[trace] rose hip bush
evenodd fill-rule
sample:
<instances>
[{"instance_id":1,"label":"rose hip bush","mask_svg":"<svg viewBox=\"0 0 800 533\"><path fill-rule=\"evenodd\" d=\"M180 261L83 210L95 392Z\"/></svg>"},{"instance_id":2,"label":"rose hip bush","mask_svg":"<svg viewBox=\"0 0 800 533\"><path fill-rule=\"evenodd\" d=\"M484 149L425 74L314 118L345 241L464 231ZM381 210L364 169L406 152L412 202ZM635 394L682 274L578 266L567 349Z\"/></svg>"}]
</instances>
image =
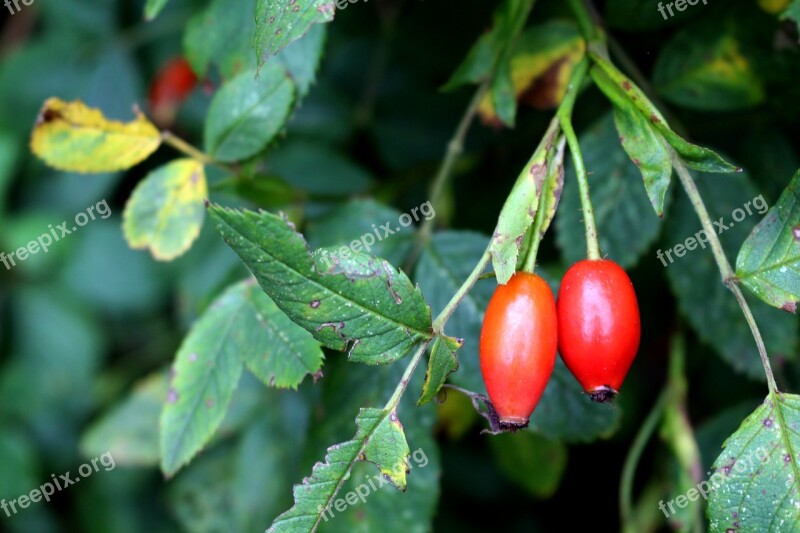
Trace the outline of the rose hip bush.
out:
<instances>
[{"instance_id":1,"label":"rose hip bush","mask_svg":"<svg viewBox=\"0 0 800 533\"><path fill-rule=\"evenodd\" d=\"M394 0L232 0L38 1L5 17L0 32L0 251L18 260L0 267L0 498L15 502L51 476L109 452L119 467L3 517L3 530L369 531L615 529L626 531L796 531L800 523L800 372L796 310L800 295L800 165L793 135L800 112L799 0L701 3L665 19L653 3L634 0L510 0L453 4ZM36 237L107 200L109 215L74 228L44 251L35 247Z\"/></svg>"}]
</instances>

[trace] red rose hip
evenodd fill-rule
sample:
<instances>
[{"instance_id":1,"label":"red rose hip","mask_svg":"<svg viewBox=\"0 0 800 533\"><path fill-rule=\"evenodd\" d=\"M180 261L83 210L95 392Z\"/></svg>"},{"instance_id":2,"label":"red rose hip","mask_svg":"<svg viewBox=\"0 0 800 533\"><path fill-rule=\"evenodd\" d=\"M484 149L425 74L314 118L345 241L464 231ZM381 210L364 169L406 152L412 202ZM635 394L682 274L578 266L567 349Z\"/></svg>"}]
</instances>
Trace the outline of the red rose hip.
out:
<instances>
[{"instance_id":1,"label":"red rose hip","mask_svg":"<svg viewBox=\"0 0 800 533\"><path fill-rule=\"evenodd\" d=\"M537 404L553 371L557 347L557 324L555 303L552 292L546 282L539 276L519 271L511 277L508 283L497 287L486 310L480 338L480 359L482 373L489 398L498 414L500 425L506 429L524 427Z\"/></svg>"},{"instance_id":2,"label":"red rose hip","mask_svg":"<svg viewBox=\"0 0 800 533\"><path fill-rule=\"evenodd\" d=\"M641 331L639 310L636 295L630 278L620 266L609 260L584 260L574 264L563 277L558 295L557 308L559 339L559 350L566 365L593 400L603 402L611 400L619 390L638 350Z\"/></svg>"}]
</instances>

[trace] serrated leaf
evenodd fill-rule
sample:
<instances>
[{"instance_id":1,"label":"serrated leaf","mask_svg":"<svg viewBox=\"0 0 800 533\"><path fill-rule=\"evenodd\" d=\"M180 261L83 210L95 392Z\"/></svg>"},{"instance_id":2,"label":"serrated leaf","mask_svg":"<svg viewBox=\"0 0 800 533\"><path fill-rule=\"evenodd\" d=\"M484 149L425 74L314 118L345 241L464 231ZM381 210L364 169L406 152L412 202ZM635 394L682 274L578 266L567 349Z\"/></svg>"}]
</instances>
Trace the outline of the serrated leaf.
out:
<instances>
[{"instance_id":1,"label":"serrated leaf","mask_svg":"<svg viewBox=\"0 0 800 533\"><path fill-rule=\"evenodd\" d=\"M210 155L217 160L225 162L235 162L254 155L266 146L283 127L290 113L294 97L294 86L281 66L271 62L262 69L257 78L254 71L244 71L223 86L212 101L206 121L204 133L205 144Z\"/></svg>"},{"instance_id":2,"label":"serrated leaf","mask_svg":"<svg viewBox=\"0 0 800 533\"><path fill-rule=\"evenodd\" d=\"M192 459L210 440L222 422L241 375L243 354L249 350L260 351L269 347L256 344L264 338L260 330L251 327L253 310L245 295L245 285L240 284L234 286L217 299L194 325L183 341L174 361L170 386L160 420L161 470L170 477Z\"/></svg>"},{"instance_id":3,"label":"serrated leaf","mask_svg":"<svg viewBox=\"0 0 800 533\"><path fill-rule=\"evenodd\" d=\"M566 442L586 442L609 437L619 427L621 412L618 406L610 404L601 404L592 402L566 367L560 357L558 357L550 380L530 420L529 430L555 440L562 440Z\"/></svg>"},{"instance_id":4,"label":"serrated leaf","mask_svg":"<svg viewBox=\"0 0 800 533\"><path fill-rule=\"evenodd\" d=\"M356 462L347 480L342 484L328 511L324 515L317 532L336 533L343 531L379 531L387 533L420 533L431 530L439 496L441 472L438 446L432 431L437 421L436 406L430 403L424 406L416 406L417 396L408 392L421 389L424 376L422 372L415 372L398 407L398 412L403 420L404 431L412 453L406 462L408 469L406 492L400 492L369 462ZM343 442L352 436L352 422L362 406L379 404L386 401L403 377L405 365L388 365L377 367L348 364L344 358L332 358L326 365L326 376L314 389L322 389L321 404L336 405L335 409L326 410L325 416L316 418L310 428L304 472L310 471L314 460L331 442ZM355 505L347 501L350 492L360 497Z\"/></svg>"},{"instance_id":5,"label":"serrated leaf","mask_svg":"<svg viewBox=\"0 0 800 533\"><path fill-rule=\"evenodd\" d=\"M193 159L186 158L175 160L153 171L137 185L126 204L123 216L123 230L130 247L134 249L149 249L156 260L169 261L181 255L189 248L199 234L205 213L203 203L208 194L204 168L202 164Z\"/></svg>"},{"instance_id":6,"label":"serrated leaf","mask_svg":"<svg viewBox=\"0 0 800 533\"><path fill-rule=\"evenodd\" d=\"M143 115L137 111L135 120L125 123L106 119L100 110L91 108L78 100L67 102L57 98L50 98L44 104L37 118L32 134L30 144L32 152L49 165L60 170L85 173L99 173L128 169L149 157L161 144L161 136L157 128Z\"/></svg>"},{"instance_id":7,"label":"serrated leaf","mask_svg":"<svg viewBox=\"0 0 800 533\"><path fill-rule=\"evenodd\" d=\"M237 4L237 9L230 9L230 3L226 0L213 0L208 6L190 19L185 30L183 44L186 56L195 71L202 77L206 75L210 66L215 65L224 79L229 79L245 71L256 71L257 61L253 51L253 44L256 33L256 23L253 14L256 8L256 0L242 0L241 5ZM306 94L314 80L323 50L326 32L325 26L314 26L307 34L279 52L270 62L281 65L287 72L296 86L298 95L302 97Z\"/></svg>"},{"instance_id":8,"label":"serrated leaf","mask_svg":"<svg viewBox=\"0 0 800 533\"><path fill-rule=\"evenodd\" d=\"M310 29L306 35L290 44L276 55L275 59L283 65L294 83L299 97L305 97L316 77L316 73L320 63L326 39L327 30L326 26L316 25Z\"/></svg>"},{"instance_id":9,"label":"serrated leaf","mask_svg":"<svg viewBox=\"0 0 800 533\"><path fill-rule=\"evenodd\" d=\"M315 373L322 364L322 354L318 346L306 333L280 313L256 285L253 280L249 279L233 285L214 302L192 328L182 344L173 366L173 377L161 418L161 469L170 476L192 458L211 438L223 422L229 403L238 383L243 361L260 379L271 386L295 388L306 375Z\"/></svg>"},{"instance_id":10,"label":"serrated leaf","mask_svg":"<svg viewBox=\"0 0 800 533\"><path fill-rule=\"evenodd\" d=\"M248 369L267 385L282 388L296 388L307 374L314 375L320 370L324 357L319 345L310 334L291 321L258 286L254 280L246 280L237 288L242 291L241 297L252 308L249 316L243 315L243 319L249 321L238 327L252 330L253 334L260 334L253 342L250 349L242 353L244 362Z\"/></svg>"},{"instance_id":11,"label":"serrated leaf","mask_svg":"<svg viewBox=\"0 0 800 533\"><path fill-rule=\"evenodd\" d=\"M653 215L651 205L641 184L640 174L619 143L611 114L609 113L589 126L580 136L580 143L587 171L601 251L625 268L635 264L658 236L662 221ZM579 193L573 163L569 159L566 164L567 177L556 223L556 240L566 262L570 264L585 258L584 231Z\"/></svg>"},{"instance_id":12,"label":"serrated leaf","mask_svg":"<svg viewBox=\"0 0 800 533\"><path fill-rule=\"evenodd\" d=\"M714 473L702 485L709 502L707 511L710 531L794 531L800 522L800 417L800 396L776 393L771 395L743 422L741 426L724 444L724 450L714 463Z\"/></svg>"},{"instance_id":13,"label":"serrated leaf","mask_svg":"<svg viewBox=\"0 0 800 533\"><path fill-rule=\"evenodd\" d=\"M313 24L330 22L334 19L335 6L333 0L298 0L292 1L258 0L255 13L256 25L255 52L260 67L267 59L292 42L306 34Z\"/></svg>"},{"instance_id":14,"label":"serrated leaf","mask_svg":"<svg viewBox=\"0 0 800 533\"><path fill-rule=\"evenodd\" d=\"M163 401L168 389L168 382L166 372L157 372L137 383L130 395L87 429L80 442L81 453L86 457L95 457L110 451L116 464L122 466L157 466L159 461L158 423Z\"/></svg>"},{"instance_id":15,"label":"serrated leaf","mask_svg":"<svg viewBox=\"0 0 800 533\"><path fill-rule=\"evenodd\" d=\"M328 348L348 352L351 361L373 364L389 363L403 357L419 342L431 338L431 313L419 289L414 287L405 275L384 261L359 252L350 253L349 247L335 257L335 261L324 270L315 262L304 239L286 220L267 212L236 211L213 206L208 210L216 227L228 245L235 251L254 274L264 290L283 312Z\"/></svg>"},{"instance_id":16,"label":"serrated leaf","mask_svg":"<svg viewBox=\"0 0 800 533\"><path fill-rule=\"evenodd\" d=\"M506 284L515 271L522 239L533 223L544 181L547 175L547 163L546 158L554 143L558 130L556 121L554 120L533 155L520 174L502 208L490 245L493 266L497 277L498 284Z\"/></svg>"},{"instance_id":17,"label":"serrated leaf","mask_svg":"<svg viewBox=\"0 0 800 533\"><path fill-rule=\"evenodd\" d=\"M352 440L329 447L324 463L316 463L310 476L294 487L295 505L289 510L277 517L267 532L271 533L305 531L313 531L323 519L323 515L332 503L337 491L347 479L354 464L358 461L366 461L374 463L392 484L400 490L406 490L406 461L410 454L403 430L396 413L374 408L363 408L356 419L357 433Z\"/></svg>"},{"instance_id":18,"label":"serrated leaf","mask_svg":"<svg viewBox=\"0 0 800 533\"><path fill-rule=\"evenodd\" d=\"M720 21L701 21L701 25L694 24L677 33L661 50L654 68L653 80L659 94L667 100L687 108L704 111L730 111L750 108L762 103L765 97L765 91L750 58L741 51L744 47L737 37L729 32L709 31L719 29Z\"/></svg>"},{"instance_id":19,"label":"serrated leaf","mask_svg":"<svg viewBox=\"0 0 800 533\"><path fill-rule=\"evenodd\" d=\"M446 305L480 260L487 247L489 238L478 233L463 231L436 232L425 246L420 256L415 273L415 280L420 284L433 311L438 314ZM484 313L496 285L491 279L478 282L465 296L447 323L447 330L454 336L464 340L458 371L450 375L450 382L470 390L479 391L485 390L479 364L478 342Z\"/></svg>"},{"instance_id":20,"label":"serrated leaf","mask_svg":"<svg viewBox=\"0 0 800 533\"><path fill-rule=\"evenodd\" d=\"M355 199L340 205L320 218L308 222L306 235L309 243L314 249L318 263L324 263L326 259L320 247L326 247L335 251L343 245L349 245L351 249L362 250L371 255L385 259L393 264L401 264L408 256L415 242L415 235L411 227L388 235L386 231L387 223L392 231L391 223L397 221L402 214L400 211L371 199Z\"/></svg>"},{"instance_id":21,"label":"serrated leaf","mask_svg":"<svg viewBox=\"0 0 800 533\"><path fill-rule=\"evenodd\" d=\"M679 194L670 215L666 219L665 237L657 256L651 259L664 267L681 311L700 338L708 344L738 371L758 380L766 379L750 330L734 297L722 282L719 271L708 244L699 245L698 239L703 239L702 226L688 198ZM725 177L725 187L720 187L718 175L701 174L695 175L695 181L712 220L722 225L714 225L724 250L738 250L757 221L756 211L740 222L732 221L732 213L760 196L745 172ZM748 298L752 312L764 338L768 355L793 360L797 353L798 331L796 318L752 298Z\"/></svg>"},{"instance_id":22,"label":"serrated leaf","mask_svg":"<svg viewBox=\"0 0 800 533\"><path fill-rule=\"evenodd\" d=\"M456 353L463 344L463 340L444 336L437 336L430 350L429 363L425 381L420 399L417 404L422 405L434 399L450 374L456 371L459 365Z\"/></svg>"},{"instance_id":23,"label":"serrated leaf","mask_svg":"<svg viewBox=\"0 0 800 533\"><path fill-rule=\"evenodd\" d=\"M145 5L144 14L145 20L150 21L156 18L164 8L169 0L147 0Z\"/></svg>"},{"instance_id":24,"label":"serrated leaf","mask_svg":"<svg viewBox=\"0 0 800 533\"><path fill-rule=\"evenodd\" d=\"M557 106L563 98L574 67L580 60L585 52L585 42L574 23L561 20L553 20L526 29L522 34L510 58L509 67L514 96L517 101L524 96L525 101L539 108L551 108ZM497 120L493 99L498 97L490 93L484 97L479 107L479 111L484 120L491 121Z\"/></svg>"},{"instance_id":25,"label":"serrated leaf","mask_svg":"<svg viewBox=\"0 0 800 533\"><path fill-rule=\"evenodd\" d=\"M800 170L794 176L776 205L772 207L761 222L756 226L739 251L736 264L736 278L767 304L795 313L800 296ZM761 197L762 203L767 206Z\"/></svg>"},{"instance_id":26,"label":"serrated leaf","mask_svg":"<svg viewBox=\"0 0 800 533\"><path fill-rule=\"evenodd\" d=\"M590 70L590 74L597 85L615 106L625 109L632 105L642 116L646 120L650 121L658 132L662 135L667 143L672 146L690 168L705 172L726 173L740 171L738 167L727 162L713 151L687 142L670 128L663 116L647 97L642 90L605 58L590 49L590 53L595 64Z\"/></svg>"},{"instance_id":27,"label":"serrated leaf","mask_svg":"<svg viewBox=\"0 0 800 533\"><path fill-rule=\"evenodd\" d=\"M651 203L656 213L659 217L663 216L665 201L672 174L672 163L666 141L643 116L630 107L624 107L615 106L613 110L615 124L620 136L621 143L625 151L641 173L644 181L644 185Z\"/></svg>"},{"instance_id":28,"label":"serrated leaf","mask_svg":"<svg viewBox=\"0 0 800 533\"><path fill-rule=\"evenodd\" d=\"M183 38L183 47L185 55L195 72L202 78L207 76L210 65L215 65L224 79L229 79L245 71L255 71L256 62L252 52L253 40L255 36L255 22L253 16L256 0L244 0L237 4L237 9L232 9L229 0L212 0L209 5L191 17L187 23Z\"/></svg>"}]
</instances>

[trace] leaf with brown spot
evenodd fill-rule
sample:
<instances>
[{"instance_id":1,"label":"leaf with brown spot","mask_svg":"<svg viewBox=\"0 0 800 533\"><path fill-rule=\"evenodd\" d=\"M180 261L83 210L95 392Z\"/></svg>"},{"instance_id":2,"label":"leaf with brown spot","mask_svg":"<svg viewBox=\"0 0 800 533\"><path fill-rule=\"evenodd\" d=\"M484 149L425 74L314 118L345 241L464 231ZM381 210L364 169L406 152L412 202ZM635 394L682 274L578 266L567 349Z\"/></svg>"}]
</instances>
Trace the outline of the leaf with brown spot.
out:
<instances>
[{"instance_id":1,"label":"leaf with brown spot","mask_svg":"<svg viewBox=\"0 0 800 533\"><path fill-rule=\"evenodd\" d=\"M128 169L146 159L160 146L161 138L159 130L136 109L134 121L126 123L107 119L100 110L89 107L79 100L67 102L57 98L50 98L43 105L33 130L30 142L32 152L50 166L60 170L84 173L101 173Z\"/></svg>"}]
</instances>

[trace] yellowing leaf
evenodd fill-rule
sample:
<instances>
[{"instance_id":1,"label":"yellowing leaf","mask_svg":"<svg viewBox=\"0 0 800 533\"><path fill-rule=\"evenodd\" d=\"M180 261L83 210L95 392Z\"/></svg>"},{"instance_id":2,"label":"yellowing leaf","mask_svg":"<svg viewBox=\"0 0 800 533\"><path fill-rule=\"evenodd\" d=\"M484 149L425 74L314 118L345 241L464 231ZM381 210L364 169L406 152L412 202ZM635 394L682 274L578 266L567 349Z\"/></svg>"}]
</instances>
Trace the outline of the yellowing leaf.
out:
<instances>
[{"instance_id":1,"label":"yellowing leaf","mask_svg":"<svg viewBox=\"0 0 800 533\"><path fill-rule=\"evenodd\" d=\"M187 251L200 232L205 211L204 201L207 196L207 186L203 165L193 159L187 158L173 161L151 172L134 190L126 205L123 216L123 230L130 247L134 249L149 249L156 260L170 261Z\"/></svg>"},{"instance_id":2,"label":"yellowing leaf","mask_svg":"<svg viewBox=\"0 0 800 533\"><path fill-rule=\"evenodd\" d=\"M515 97L540 109L556 108L564 96L573 69L585 52L585 43L578 30L573 24L562 21L554 21L530 29L522 35L511 59L511 74ZM491 94L487 94L480 104L479 113L485 121L495 123L498 119Z\"/></svg>"},{"instance_id":3,"label":"yellowing leaf","mask_svg":"<svg viewBox=\"0 0 800 533\"><path fill-rule=\"evenodd\" d=\"M100 110L91 108L80 101L66 102L57 98L50 98L43 105L33 130L30 144L32 152L49 165L60 170L88 173L112 172L129 168L149 157L160 145L161 137L158 129L137 110L135 120L125 123L106 119Z\"/></svg>"}]
</instances>

